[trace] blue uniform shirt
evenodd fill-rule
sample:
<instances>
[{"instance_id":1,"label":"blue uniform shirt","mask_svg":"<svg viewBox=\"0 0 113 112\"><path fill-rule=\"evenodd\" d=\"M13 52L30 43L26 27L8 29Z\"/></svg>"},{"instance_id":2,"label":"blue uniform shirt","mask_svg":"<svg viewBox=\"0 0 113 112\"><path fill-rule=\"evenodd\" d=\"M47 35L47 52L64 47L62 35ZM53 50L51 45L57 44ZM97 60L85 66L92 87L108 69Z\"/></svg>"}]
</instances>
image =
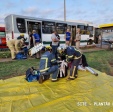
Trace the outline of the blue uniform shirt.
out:
<instances>
[{"instance_id":1,"label":"blue uniform shirt","mask_svg":"<svg viewBox=\"0 0 113 112\"><path fill-rule=\"evenodd\" d=\"M40 38L39 34L35 33L34 35L33 33L34 40L35 38L35 43L40 42Z\"/></svg>"},{"instance_id":2,"label":"blue uniform shirt","mask_svg":"<svg viewBox=\"0 0 113 112\"><path fill-rule=\"evenodd\" d=\"M82 55L80 51L75 48L71 46L69 46L69 48L68 46L66 50L67 58L67 59L71 58L69 59L74 58L75 59L76 57L76 59L81 57Z\"/></svg>"},{"instance_id":3,"label":"blue uniform shirt","mask_svg":"<svg viewBox=\"0 0 113 112\"><path fill-rule=\"evenodd\" d=\"M44 72L47 71L51 66L52 68L52 62L56 61L55 56L51 53L48 51L46 51L41 57L39 66L40 72Z\"/></svg>"},{"instance_id":4,"label":"blue uniform shirt","mask_svg":"<svg viewBox=\"0 0 113 112\"><path fill-rule=\"evenodd\" d=\"M66 41L70 41L71 35L71 33L70 32L66 32Z\"/></svg>"}]
</instances>

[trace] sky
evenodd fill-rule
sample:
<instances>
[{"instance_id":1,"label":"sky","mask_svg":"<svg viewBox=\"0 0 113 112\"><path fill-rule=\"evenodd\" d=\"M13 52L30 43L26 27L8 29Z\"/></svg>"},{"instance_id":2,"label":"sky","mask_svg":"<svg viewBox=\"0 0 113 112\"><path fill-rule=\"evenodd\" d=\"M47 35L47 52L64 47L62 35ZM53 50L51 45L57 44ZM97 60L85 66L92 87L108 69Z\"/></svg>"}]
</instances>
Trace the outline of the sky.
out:
<instances>
[{"instance_id":1,"label":"sky","mask_svg":"<svg viewBox=\"0 0 113 112\"><path fill-rule=\"evenodd\" d=\"M1 0L0 3L0 24L4 24L4 19L7 15L12 14L22 15L26 16L43 18L47 19L60 20L64 20L64 0ZM67 22L69 20L86 21L91 22L95 25L98 25L108 23L113 23L113 0L65 0L66 2L66 18Z\"/></svg>"}]
</instances>

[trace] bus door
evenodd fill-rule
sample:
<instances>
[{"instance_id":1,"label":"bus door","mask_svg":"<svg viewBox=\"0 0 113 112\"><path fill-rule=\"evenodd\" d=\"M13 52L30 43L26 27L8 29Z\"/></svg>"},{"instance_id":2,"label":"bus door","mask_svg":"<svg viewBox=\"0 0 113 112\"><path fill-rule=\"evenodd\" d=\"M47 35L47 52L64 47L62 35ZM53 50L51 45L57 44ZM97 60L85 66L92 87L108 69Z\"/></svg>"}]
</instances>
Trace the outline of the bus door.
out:
<instances>
[{"instance_id":1,"label":"bus door","mask_svg":"<svg viewBox=\"0 0 113 112\"><path fill-rule=\"evenodd\" d=\"M27 27L28 33L34 31L32 30L36 30L36 31L39 35L42 41L41 28L41 22L33 21L27 21Z\"/></svg>"},{"instance_id":2,"label":"bus door","mask_svg":"<svg viewBox=\"0 0 113 112\"><path fill-rule=\"evenodd\" d=\"M76 34L76 26L72 26L72 33L71 31L72 35L72 39L71 44L73 46L75 46L75 42L74 41Z\"/></svg>"}]
</instances>

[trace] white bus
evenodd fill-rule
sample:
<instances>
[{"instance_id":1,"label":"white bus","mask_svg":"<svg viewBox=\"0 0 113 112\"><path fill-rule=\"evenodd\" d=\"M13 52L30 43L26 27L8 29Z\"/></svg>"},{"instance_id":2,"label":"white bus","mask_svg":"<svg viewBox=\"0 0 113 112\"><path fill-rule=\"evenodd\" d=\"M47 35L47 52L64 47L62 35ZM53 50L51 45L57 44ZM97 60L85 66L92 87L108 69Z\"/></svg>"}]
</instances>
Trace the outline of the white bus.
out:
<instances>
[{"instance_id":1,"label":"white bus","mask_svg":"<svg viewBox=\"0 0 113 112\"><path fill-rule=\"evenodd\" d=\"M6 36L6 39L7 41L11 39L16 38L21 34L19 33L24 33L25 37L26 37L28 42L29 42L29 34L28 36L29 31L32 32L32 30L36 30L40 36L41 37L41 41L42 41L44 45L46 45L50 44L51 40L51 36L52 30L56 30L60 36L60 44L65 44L64 35L66 31L67 28L70 28L72 35L72 44L70 44L74 46L75 44L74 40L76 35L76 28L80 28L81 30L81 45L85 45L89 39L94 39L93 36L93 26L88 26L90 25L83 23L69 22L65 21L67 22L57 20L53 20L47 19L37 18L24 16L12 14L10 15L8 15L5 19Z\"/></svg>"}]
</instances>

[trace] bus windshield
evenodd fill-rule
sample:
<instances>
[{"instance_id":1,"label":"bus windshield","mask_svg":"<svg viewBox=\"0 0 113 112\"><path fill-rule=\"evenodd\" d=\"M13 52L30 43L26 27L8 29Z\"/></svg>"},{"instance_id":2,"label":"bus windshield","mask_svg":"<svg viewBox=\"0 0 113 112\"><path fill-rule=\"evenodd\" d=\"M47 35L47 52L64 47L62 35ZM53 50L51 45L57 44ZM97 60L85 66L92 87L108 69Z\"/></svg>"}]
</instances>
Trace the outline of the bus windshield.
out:
<instances>
[{"instance_id":1,"label":"bus windshield","mask_svg":"<svg viewBox=\"0 0 113 112\"><path fill-rule=\"evenodd\" d=\"M102 39L105 40L112 40L113 42L113 24L103 24L99 26L102 32Z\"/></svg>"},{"instance_id":2,"label":"bus windshield","mask_svg":"<svg viewBox=\"0 0 113 112\"><path fill-rule=\"evenodd\" d=\"M107 28L109 29L106 28L102 30L103 32L103 39L113 40L113 28Z\"/></svg>"}]
</instances>

